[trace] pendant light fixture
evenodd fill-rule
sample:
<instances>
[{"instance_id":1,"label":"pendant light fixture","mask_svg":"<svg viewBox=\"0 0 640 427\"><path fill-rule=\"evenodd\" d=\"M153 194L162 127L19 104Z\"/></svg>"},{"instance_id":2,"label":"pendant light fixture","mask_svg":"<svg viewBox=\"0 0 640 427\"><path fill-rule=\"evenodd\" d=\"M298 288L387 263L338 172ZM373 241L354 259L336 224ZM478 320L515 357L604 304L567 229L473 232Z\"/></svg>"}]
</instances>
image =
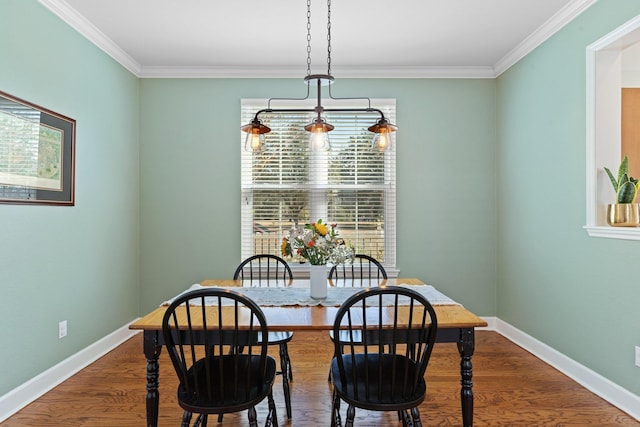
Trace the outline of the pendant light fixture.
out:
<instances>
[{"instance_id":1,"label":"pendant light fixture","mask_svg":"<svg viewBox=\"0 0 640 427\"><path fill-rule=\"evenodd\" d=\"M325 112L354 113L370 112L379 114L380 116L376 123L367 129L375 135L372 141L372 149L380 151L386 151L391 146L391 134L399 128L387 120L380 109L372 108L370 99L366 97L352 98L336 98L331 93L331 88L334 78L331 74L331 0L327 0L327 38L328 42L327 55L327 74L311 74L311 0L307 0L307 75L304 79L307 86L307 95L303 98L269 98L266 108L258 111L250 123L241 127L242 131L247 133L245 141L245 150L256 153L264 150L265 140L265 135L272 130L262 123L259 117L263 114L296 113L303 113L307 112L316 114L312 122L304 127L310 134L309 142L312 150L330 150L329 133L335 127L327 122L323 116ZM297 109L283 109L271 108L271 102L285 100L300 101L309 99L311 85L316 85L317 101L315 108ZM368 106L364 108L323 108L322 103L322 86L328 86L329 99L342 101L347 100L359 100L366 101Z\"/></svg>"}]
</instances>

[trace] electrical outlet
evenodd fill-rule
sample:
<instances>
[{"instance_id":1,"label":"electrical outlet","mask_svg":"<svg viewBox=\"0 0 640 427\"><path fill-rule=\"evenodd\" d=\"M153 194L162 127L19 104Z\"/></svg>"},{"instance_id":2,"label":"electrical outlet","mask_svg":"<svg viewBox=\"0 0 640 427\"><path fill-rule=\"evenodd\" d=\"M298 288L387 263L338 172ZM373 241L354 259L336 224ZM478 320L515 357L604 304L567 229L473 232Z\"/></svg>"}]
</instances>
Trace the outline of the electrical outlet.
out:
<instances>
[{"instance_id":1,"label":"electrical outlet","mask_svg":"<svg viewBox=\"0 0 640 427\"><path fill-rule=\"evenodd\" d=\"M59 322L58 329L59 335L58 333L59 339L60 339L64 338L67 334L67 320L64 320Z\"/></svg>"},{"instance_id":2,"label":"electrical outlet","mask_svg":"<svg viewBox=\"0 0 640 427\"><path fill-rule=\"evenodd\" d=\"M635 365L638 367L640 367L640 346L635 346Z\"/></svg>"}]
</instances>

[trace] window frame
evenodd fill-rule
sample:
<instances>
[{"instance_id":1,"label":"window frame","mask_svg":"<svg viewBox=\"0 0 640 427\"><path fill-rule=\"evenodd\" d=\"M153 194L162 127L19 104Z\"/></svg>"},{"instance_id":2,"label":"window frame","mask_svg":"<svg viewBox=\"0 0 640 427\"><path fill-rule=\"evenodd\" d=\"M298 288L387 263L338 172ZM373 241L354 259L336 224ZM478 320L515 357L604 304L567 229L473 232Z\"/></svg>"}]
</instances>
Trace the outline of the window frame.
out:
<instances>
[{"instance_id":1,"label":"window frame","mask_svg":"<svg viewBox=\"0 0 640 427\"><path fill-rule=\"evenodd\" d=\"M389 277L396 277L398 272L396 268L396 180L397 173L396 156L397 136L394 134L392 147L384 155L385 175L385 183L377 185L371 185L371 189L382 189L385 195L384 202L384 265ZM255 235L253 225L253 203L251 191L255 187L251 180L252 153L245 151L244 146L246 133L240 132L241 168L241 259L252 255ZM246 98L241 100L241 121L246 122L248 113L252 119L254 113L267 105L267 99ZM395 123L396 100L391 98L372 99L370 104L384 111L386 116L391 122ZM363 108L362 101L350 103L322 99L323 106L327 108ZM313 109L315 105L311 99L303 102L297 101L286 103L279 101L276 108L308 108ZM301 278L307 277L309 269L307 264L289 263L295 276ZM332 220L326 217L326 202L325 211L321 210L309 213L312 218L318 217L327 220ZM314 190L322 189L322 184ZM313 191L315 187L309 187L309 191ZM251 228L251 236L249 236L249 228Z\"/></svg>"},{"instance_id":2,"label":"window frame","mask_svg":"<svg viewBox=\"0 0 640 427\"><path fill-rule=\"evenodd\" d=\"M596 237L631 240L640 240L640 228L608 226L606 220L607 204L615 202L614 196L609 179L604 171L604 165L617 170L621 157L621 124L622 52L627 45L640 42L640 14L590 45L586 49L586 179L586 224L584 228L590 237Z\"/></svg>"}]
</instances>

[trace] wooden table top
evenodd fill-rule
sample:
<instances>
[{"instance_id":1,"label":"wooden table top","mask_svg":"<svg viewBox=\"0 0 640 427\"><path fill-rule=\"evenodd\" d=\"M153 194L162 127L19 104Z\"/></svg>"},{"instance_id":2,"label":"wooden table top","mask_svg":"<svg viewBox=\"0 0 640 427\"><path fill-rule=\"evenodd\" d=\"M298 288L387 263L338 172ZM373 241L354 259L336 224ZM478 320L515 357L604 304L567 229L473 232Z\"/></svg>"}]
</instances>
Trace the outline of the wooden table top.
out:
<instances>
[{"instance_id":1,"label":"wooden table top","mask_svg":"<svg viewBox=\"0 0 640 427\"><path fill-rule=\"evenodd\" d=\"M333 326L335 315L339 307L311 306L261 306L267 320L269 330L274 331L330 330ZM486 322L476 315L460 305L433 305L437 316L439 328L467 328L488 326ZM128 329L137 330L161 330L162 318L168 306L161 306L154 310L130 325ZM200 285L206 286L229 287L238 287L243 285L241 280L203 280ZM388 285L403 284L420 285L424 283L418 279L399 278L382 281L379 285ZM294 280L290 285L296 287L309 287L309 280Z\"/></svg>"}]
</instances>

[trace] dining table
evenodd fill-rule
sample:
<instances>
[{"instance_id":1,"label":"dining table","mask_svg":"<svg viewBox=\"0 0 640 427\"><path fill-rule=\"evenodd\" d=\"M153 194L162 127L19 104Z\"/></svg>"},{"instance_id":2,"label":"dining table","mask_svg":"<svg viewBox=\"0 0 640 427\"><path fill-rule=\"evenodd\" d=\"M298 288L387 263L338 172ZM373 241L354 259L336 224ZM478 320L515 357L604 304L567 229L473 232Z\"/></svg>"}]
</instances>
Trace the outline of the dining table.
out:
<instances>
[{"instance_id":1,"label":"dining table","mask_svg":"<svg viewBox=\"0 0 640 427\"><path fill-rule=\"evenodd\" d=\"M390 278L363 282L357 279L351 279L341 283L335 283L329 278L327 298L323 300L315 300L309 296L309 279L296 279L281 283L266 281L259 286L252 282L250 287L242 280L208 279L193 285L183 292L209 286L236 289L243 287L241 291L258 303L264 313L270 331L305 331L332 330L335 316L346 295L350 295L363 288L377 286L407 286L422 292L432 304L436 313L438 325L436 342L456 343L460 357L460 395L463 426L469 427L473 426L473 399L472 358L475 346L475 328L487 326L485 321L459 303L454 301L433 287L416 278ZM146 371L146 418L148 427L157 427L159 408L159 358L164 342L162 334L162 319L171 300L163 302L154 310L130 324L129 329L143 331L143 351L147 362Z\"/></svg>"}]
</instances>

